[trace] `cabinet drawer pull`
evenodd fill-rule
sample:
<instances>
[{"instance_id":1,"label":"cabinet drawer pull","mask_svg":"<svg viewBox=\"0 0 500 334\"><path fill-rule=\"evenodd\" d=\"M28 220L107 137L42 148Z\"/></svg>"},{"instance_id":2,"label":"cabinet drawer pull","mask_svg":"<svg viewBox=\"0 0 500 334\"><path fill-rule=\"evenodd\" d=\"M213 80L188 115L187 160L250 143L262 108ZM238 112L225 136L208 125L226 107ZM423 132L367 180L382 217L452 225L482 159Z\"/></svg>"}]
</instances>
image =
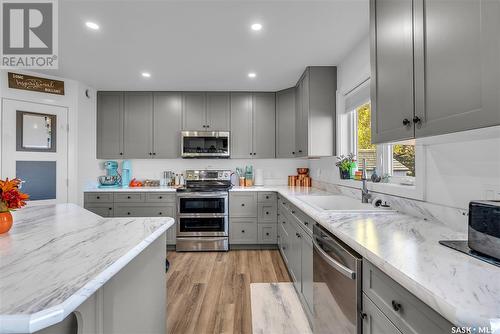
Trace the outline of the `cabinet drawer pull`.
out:
<instances>
[{"instance_id":1,"label":"cabinet drawer pull","mask_svg":"<svg viewBox=\"0 0 500 334\"><path fill-rule=\"evenodd\" d=\"M130 215L132 213L128 212L127 211L127 215Z\"/></svg>"},{"instance_id":2,"label":"cabinet drawer pull","mask_svg":"<svg viewBox=\"0 0 500 334\"><path fill-rule=\"evenodd\" d=\"M160 196L159 195L159 199L162 199L164 197Z\"/></svg>"},{"instance_id":3,"label":"cabinet drawer pull","mask_svg":"<svg viewBox=\"0 0 500 334\"><path fill-rule=\"evenodd\" d=\"M243 203L240 205L243 207L246 205Z\"/></svg>"},{"instance_id":4,"label":"cabinet drawer pull","mask_svg":"<svg viewBox=\"0 0 500 334\"><path fill-rule=\"evenodd\" d=\"M394 300L393 299L391 303L394 310L394 311L399 312L401 310L402 306L402 305Z\"/></svg>"},{"instance_id":5,"label":"cabinet drawer pull","mask_svg":"<svg viewBox=\"0 0 500 334\"><path fill-rule=\"evenodd\" d=\"M291 214L295 214L295 211L294 210L290 211L293 213Z\"/></svg>"},{"instance_id":6,"label":"cabinet drawer pull","mask_svg":"<svg viewBox=\"0 0 500 334\"><path fill-rule=\"evenodd\" d=\"M96 196L96 199L100 199L100 196Z\"/></svg>"},{"instance_id":7,"label":"cabinet drawer pull","mask_svg":"<svg viewBox=\"0 0 500 334\"><path fill-rule=\"evenodd\" d=\"M131 199L131 196L127 196L127 199Z\"/></svg>"},{"instance_id":8,"label":"cabinet drawer pull","mask_svg":"<svg viewBox=\"0 0 500 334\"><path fill-rule=\"evenodd\" d=\"M159 212L159 215L162 215L162 212Z\"/></svg>"},{"instance_id":9,"label":"cabinet drawer pull","mask_svg":"<svg viewBox=\"0 0 500 334\"><path fill-rule=\"evenodd\" d=\"M307 226L310 224L308 222L304 222L304 225Z\"/></svg>"},{"instance_id":10,"label":"cabinet drawer pull","mask_svg":"<svg viewBox=\"0 0 500 334\"><path fill-rule=\"evenodd\" d=\"M109 209L108 207L108 210L112 210L111 206Z\"/></svg>"},{"instance_id":11,"label":"cabinet drawer pull","mask_svg":"<svg viewBox=\"0 0 500 334\"><path fill-rule=\"evenodd\" d=\"M269 199L269 196L267 194L265 198L268 199Z\"/></svg>"},{"instance_id":12,"label":"cabinet drawer pull","mask_svg":"<svg viewBox=\"0 0 500 334\"><path fill-rule=\"evenodd\" d=\"M367 316L367 314L363 312L360 312L360 315L361 319L365 319Z\"/></svg>"},{"instance_id":13,"label":"cabinet drawer pull","mask_svg":"<svg viewBox=\"0 0 500 334\"><path fill-rule=\"evenodd\" d=\"M243 233L245 233L245 230L240 231Z\"/></svg>"}]
</instances>

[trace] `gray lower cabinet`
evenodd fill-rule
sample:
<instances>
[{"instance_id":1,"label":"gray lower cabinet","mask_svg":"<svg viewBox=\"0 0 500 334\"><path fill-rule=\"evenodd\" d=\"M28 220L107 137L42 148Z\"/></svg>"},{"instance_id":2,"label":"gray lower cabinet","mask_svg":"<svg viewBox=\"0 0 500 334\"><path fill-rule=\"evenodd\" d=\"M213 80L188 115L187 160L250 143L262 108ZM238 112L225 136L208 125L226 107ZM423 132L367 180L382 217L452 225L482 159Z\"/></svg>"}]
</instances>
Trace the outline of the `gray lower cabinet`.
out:
<instances>
[{"instance_id":1,"label":"gray lower cabinet","mask_svg":"<svg viewBox=\"0 0 500 334\"><path fill-rule=\"evenodd\" d=\"M256 218L230 218L229 233L229 239L231 244L258 244L258 226Z\"/></svg>"},{"instance_id":2,"label":"gray lower cabinet","mask_svg":"<svg viewBox=\"0 0 500 334\"><path fill-rule=\"evenodd\" d=\"M500 41L497 34L500 29L500 2L487 0L471 0L455 1L451 6L449 1L413 0L370 0L371 40L371 67L372 143L381 143L443 134L491 126L500 125L500 101L497 97L500 90L500 71L497 66L500 55Z\"/></svg>"},{"instance_id":3,"label":"gray lower cabinet","mask_svg":"<svg viewBox=\"0 0 500 334\"><path fill-rule=\"evenodd\" d=\"M123 130L124 114L123 101L124 92L111 92L101 91L97 93L97 159L114 159L123 158L123 144L124 136Z\"/></svg>"},{"instance_id":4,"label":"gray lower cabinet","mask_svg":"<svg viewBox=\"0 0 500 334\"><path fill-rule=\"evenodd\" d=\"M153 122L153 97L151 92L126 92L124 96L124 158L151 158L153 155L152 144Z\"/></svg>"},{"instance_id":5,"label":"gray lower cabinet","mask_svg":"<svg viewBox=\"0 0 500 334\"><path fill-rule=\"evenodd\" d=\"M230 192L229 199L229 218L257 218L257 192Z\"/></svg>"},{"instance_id":6,"label":"gray lower cabinet","mask_svg":"<svg viewBox=\"0 0 500 334\"><path fill-rule=\"evenodd\" d=\"M168 192L84 192L84 208L103 217L171 217L176 219L176 195ZM176 240L176 227L175 225L167 231L167 244L174 245Z\"/></svg>"},{"instance_id":7,"label":"gray lower cabinet","mask_svg":"<svg viewBox=\"0 0 500 334\"><path fill-rule=\"evenodd\" d=\"M153 158L176 158L180 157L180 131L182 124L182 97L181 93L171 92L153 92Z\"/></svg>"},{"instance_id":8,"label":"gray lower cabinet","mask_svg":"<svg viewBox=\"0 0 500 334\"><path fill-rule=\"evenodd\" d=\"M90 211L102 217L113 217L114 215L114 208L113 203L86 203L84 206L85 209Z\"/></svg>"},{"instance_id":9,"label":"gray lower cabinet","mask_svg":"<svg viewBox=\"0 0 500 334\"><path fill-rule=\"evenodd\" d=\"M301 269L302 293L310 312L312 313L314 305L313 302L313 244L312 237L306 233L301 233Z\"/></svg>"},{"instance_id":10,"label":"gray lower cabinet","mask_svg":"<svg viewBox=\"0 0 500 334\"><path fill-rule=\"evenodd\" d=\"M276 193L270 192L230 192L229 199L229 242L233 245L277 245L278 241L277 232L278 234L277 223L278 219L277 208L277 198Z\"/></svg>"},{"instance_id":11,"label":"gray lower cabinet","mask_svg":"<svg viewBox=\"0 0 500 334\"><path fill-rule=\"evenodd\" d=\"M363 334L402 334L391 322L375 305L364 293L362 296L363 307L363 311L365 315L363 319L362 328Z\"/></svg>"},{"instance_id":12,"label":"gray lower cabinet","mask_svg":"<svg viewBox=\"0 0 500 334\"><path fill-rule=\"evenodd\" d=\"M362 282L363 294L369 299L380 312L383 313L398 330L403 333L421 333L430 334L451 333L453 325L432 309L400 285L387 275L366 260L363 260L363 280ZM367 315L370 310L371 304L368 302L368 312L364 311ZM363 310L366 307L364 303ZM382 321L378 320L379 324Z\"/></svg>"},{"instance_id":13,"label":"gray lower cabinet","mask_svg":"<svg viewBox=\"0 0 500 334\"><path fill-rule=\"evenodd\" d=\"M291 158L295 157L295 119L296 103L295 105L296 97L296 88L289 88L276 93L276 158Z\"/></svg>"}]
</instances>

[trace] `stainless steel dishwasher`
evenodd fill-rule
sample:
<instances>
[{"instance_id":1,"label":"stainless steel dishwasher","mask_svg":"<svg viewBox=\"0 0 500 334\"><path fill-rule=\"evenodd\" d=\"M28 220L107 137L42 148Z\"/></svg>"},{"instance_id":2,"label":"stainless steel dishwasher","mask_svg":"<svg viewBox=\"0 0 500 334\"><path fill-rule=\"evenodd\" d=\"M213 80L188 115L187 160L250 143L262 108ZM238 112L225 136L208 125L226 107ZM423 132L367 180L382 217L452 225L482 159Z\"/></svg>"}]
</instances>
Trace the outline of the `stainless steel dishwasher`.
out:
<instances>
[{"instance_id":1,"label":"stainless steel dishwasher","mask_svg":"<svg viewBox=\"0 0 500 334\"><path fill-rule=\"evenodd\" d=\"M361 277L362 257L322 227L316 223L313 230L313 283L313 291L314 311L313 330L315 334L337 333L357 334L361 333Z\"/></svg>"}]
</instances>

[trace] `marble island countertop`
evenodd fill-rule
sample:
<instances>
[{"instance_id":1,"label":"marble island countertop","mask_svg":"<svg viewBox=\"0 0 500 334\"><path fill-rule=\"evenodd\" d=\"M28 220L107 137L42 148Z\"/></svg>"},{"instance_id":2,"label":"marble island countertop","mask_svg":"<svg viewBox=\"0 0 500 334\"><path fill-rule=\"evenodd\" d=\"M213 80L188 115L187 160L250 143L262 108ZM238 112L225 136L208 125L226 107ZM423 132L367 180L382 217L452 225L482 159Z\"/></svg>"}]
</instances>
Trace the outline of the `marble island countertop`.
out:
<instances>
[{"instance_id":1,"label":"marble island countertop","mask_svg":"<svg viewBox=\"0 0 500 334\"><path fill-rule=\"evenodd\" d=\"M9 233L0 235L0 333L25 332L33 332L61 321L175 223L172 218L103 218L73 204L53 205L28 207L14 213L14 226Z\"/></svg>"}]
</instances>

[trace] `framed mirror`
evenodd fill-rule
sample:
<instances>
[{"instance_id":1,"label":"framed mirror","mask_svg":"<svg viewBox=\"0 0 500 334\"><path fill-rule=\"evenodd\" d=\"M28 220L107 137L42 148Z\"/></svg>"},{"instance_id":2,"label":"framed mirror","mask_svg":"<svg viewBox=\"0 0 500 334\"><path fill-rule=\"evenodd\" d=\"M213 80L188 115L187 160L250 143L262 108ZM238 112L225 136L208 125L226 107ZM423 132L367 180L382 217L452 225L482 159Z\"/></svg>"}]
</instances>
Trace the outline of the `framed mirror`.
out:
<instances>
[{"instance_id":1,"label":"framed mirror","mask_svg":"<svg viewBox=\"0 0 500 334\"><path fill-rule=\"evenodd\" d=\"M16 116L16 150L19 151L46 152L56 152L56 115L44 114L22 111L18 110Z\"/></svg>"}]
</instances>

